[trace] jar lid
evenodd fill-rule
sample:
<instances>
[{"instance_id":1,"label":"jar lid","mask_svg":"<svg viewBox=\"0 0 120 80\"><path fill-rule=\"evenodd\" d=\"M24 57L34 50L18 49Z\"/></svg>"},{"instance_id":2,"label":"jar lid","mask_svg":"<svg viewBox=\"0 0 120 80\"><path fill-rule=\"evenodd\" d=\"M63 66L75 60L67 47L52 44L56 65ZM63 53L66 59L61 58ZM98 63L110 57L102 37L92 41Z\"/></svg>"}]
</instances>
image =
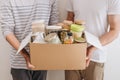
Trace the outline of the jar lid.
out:
<instances>
[{"instance_id":1,"label":"jar lid","mask_svg":"<svg viewBox=\"0 0 120 80\"><path fill-rule=\"evenodd\" d=\"M73 35L72 32L68 32L67 34L68 36L72 36Z\"/></svg>"}]
</instances>

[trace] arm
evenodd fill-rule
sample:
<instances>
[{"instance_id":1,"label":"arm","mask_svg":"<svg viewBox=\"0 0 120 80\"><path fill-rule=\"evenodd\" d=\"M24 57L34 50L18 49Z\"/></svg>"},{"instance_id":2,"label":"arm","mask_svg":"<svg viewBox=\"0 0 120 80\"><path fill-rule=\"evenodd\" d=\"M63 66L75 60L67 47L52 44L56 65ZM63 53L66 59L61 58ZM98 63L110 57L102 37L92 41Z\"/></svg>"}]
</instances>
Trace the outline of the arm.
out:
<instances>
[{"instance_id":1,"label":"arm","mask_svg":"<svg viewBox=\"0 0 120 80\"><path fill-rule=\"evenodd\" d=\"M111 31L107 32L100 37L100 41L103 46L104 46L110 43L118 37L120 30L120 15L108 15L108 22L110 25L110 30ZM95 46L90 46L89 48L88 46L87 56L88 54L87 67L89 64L92 53L98 48L93 47Z\"/></svg>"},{"instance_id":2,"label":"arm","mask_svg":"<svg viewBox=\"0 0 120 80\"><path fill-rule=\"evenodd\" d=\"M118 37L120 30L120 15L109 15L108 18L108 22L110 25L110 31L105 33L105 34L100 37L101 44L104 46L105 45L111 42Z\"/></svg>"},{"instance_id":3,"label":"arm","mask_svg":"<svg viewBox=\"0 0 120 80\"><path fill-rule=\"evenodd\" d=\"M6 40L12 45L10 46L14 47L17 51L20 45L19 41L17 39L13 33L8 33L10 34L6 35ZM31 69L35 67L30 63L30 58L26 50L24 48L20 53L25 59L26 61L27 66L30 70Z\"/></svg>"},{"instance_id":4,"label":"arm","mask_svg":"<svg viewBox=\"0 0 120 80\"><path fill-rule=\"evenodd\" d=\"M100 41L103 47L104 46L108 44L118 37L120 29L120 15L108 15L108 22L110 25L110 31L105 33L105 34L100 37ZM68 12L67 19L67 20L74 21L74 13L72 12Z\"/></svg>"},{"instance_id":5,"label":"arm","mask_svg":"<svg viewBox=\"0 0 120 80\"><path fill-rule=\"evenodd\" d=\"M110 25L110 30L111 31L107 32L99 38L102 45L103 46L104 46L110 43L115 39L118 37L120 29L120 15L108 15L108 22ZM89 65L90 59L92 54L97 48L93 46L89 46L91 47L88 47L87 52L87 67ZM75 21L74 20L74 13L72 12L68 12L67 20Z\"/></svg>"},{"instance_id":6,"label":"arm","mask_svg":"<svg viewBox=\"0 0 120 80\"><path fill-rule=\"evenodd\" d=\"M74 21L74 13L69 11L67 14L67 20L75 22Z\"/></svg>"},{"instance_id":7,"label":"arm","mask_svg":"<svg viewBox=\"0 0 120 80\"><path fill-rule=\"evenodd\" d=\"M3 34L5 38L8 42L8 44L9 42L11 46L17 50L18 50L18 49L20 45L19 41L17 39L14 34L14 30L15 26L13 15L11 5L10 6L9 2L7 2L2 4L1 3L0 12L0 21ZM29 57L26 52L28 51L23 50L19 53L25 58L28 68L29 67L30 61Z\"/></svg>"}]
</instances>

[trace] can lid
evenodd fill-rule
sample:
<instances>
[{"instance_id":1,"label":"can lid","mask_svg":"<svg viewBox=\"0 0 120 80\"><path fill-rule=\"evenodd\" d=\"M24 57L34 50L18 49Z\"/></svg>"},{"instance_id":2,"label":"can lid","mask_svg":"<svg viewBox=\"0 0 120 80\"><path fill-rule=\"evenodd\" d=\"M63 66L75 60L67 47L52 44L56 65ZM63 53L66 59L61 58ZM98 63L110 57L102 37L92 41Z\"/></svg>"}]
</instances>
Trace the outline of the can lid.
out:
<instances>
[{"instance_id":1,"label":"can lid","mask_svg":"<svg viewBox=\"0 0 120 80\"><path fill-rule=\"evenodd\" d=\"M55 26L47 26L46 29L50 29L53 30L51 29L56 30L54 29L58 30L56 29L62 29L62 26L57 26L53 25Z\"/></svg>"}]
</instances>

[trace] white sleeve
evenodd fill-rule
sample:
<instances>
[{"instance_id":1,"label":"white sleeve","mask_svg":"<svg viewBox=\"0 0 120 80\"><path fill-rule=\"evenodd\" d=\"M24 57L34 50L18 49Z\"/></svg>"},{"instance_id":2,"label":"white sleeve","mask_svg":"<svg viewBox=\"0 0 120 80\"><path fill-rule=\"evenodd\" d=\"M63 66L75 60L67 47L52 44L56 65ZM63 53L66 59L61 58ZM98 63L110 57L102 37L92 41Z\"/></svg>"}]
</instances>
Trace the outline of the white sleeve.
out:
<instances>
[{"instance_id":1,"label":"white sleeve","mask_svg":"<svg viewBox=\"0 0 120 80\"><path fill-rule=\"evenodd\" d=\"M120 0L108 0L108 15L116 14L120 14Z\"/></svg>"},{"instance_id":2,"label":"white sleeve","mask_svg":"<svg viewBox=\"0 0 120 80\"><path fill-rule=\"evenodd\" d=\"M66 10L68 11L73 12L73 0L67 0L67 5Z\"/></svg>"}]
</instances>

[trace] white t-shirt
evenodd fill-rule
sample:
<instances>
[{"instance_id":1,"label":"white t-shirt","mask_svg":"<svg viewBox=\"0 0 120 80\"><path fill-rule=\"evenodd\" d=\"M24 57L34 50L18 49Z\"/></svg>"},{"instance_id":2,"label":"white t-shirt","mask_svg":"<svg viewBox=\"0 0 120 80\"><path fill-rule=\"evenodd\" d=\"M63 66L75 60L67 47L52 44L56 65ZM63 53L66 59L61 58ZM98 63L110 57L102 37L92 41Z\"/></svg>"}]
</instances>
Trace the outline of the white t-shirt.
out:
<instances>
[{"instance_id":1,"label":"white t-shirt","mask_svg":"<svg viewBox=\"0 0 120 80\"><path fill-rule=\"evenodd\" d=\"M74 13L75 15L74 19L77 20L84 20L86 23L86 30L91 33L98 37L99 37L105 33L105 31L106 33L108 29L108 25L109 25L107 21L107 15L113 15L120 14L120 0L68 0L67 5L68 3L67 7L67 11L75 12ZM105 50L100 50L98 49L93 53L92 58L91 60L97 62L103 63L106 62L106 58L107 54L106 54Z\"/></svg>"}]
</instances>

